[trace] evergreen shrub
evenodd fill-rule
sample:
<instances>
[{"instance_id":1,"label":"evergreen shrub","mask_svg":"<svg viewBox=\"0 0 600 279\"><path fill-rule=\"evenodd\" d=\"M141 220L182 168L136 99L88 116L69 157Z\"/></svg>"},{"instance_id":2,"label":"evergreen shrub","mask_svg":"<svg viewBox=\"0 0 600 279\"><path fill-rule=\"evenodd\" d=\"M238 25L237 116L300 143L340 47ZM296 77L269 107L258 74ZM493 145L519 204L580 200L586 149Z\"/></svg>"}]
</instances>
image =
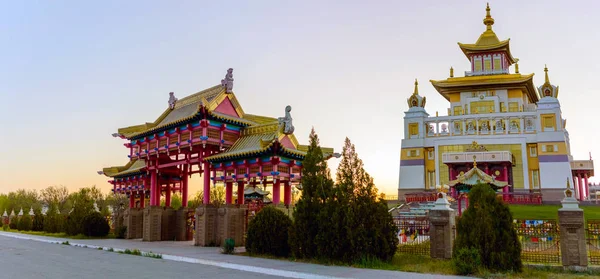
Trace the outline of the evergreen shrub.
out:
<instances>
[{"instance_id":1,"label":"evergreen shrub","mask_svg":"<svg viewBox=\"0 0 600 279\"><path fill-rule=\"evenodd\" d=\"M247 238L245 247L248 252L252 254L266 254L283 257L289 256L290 248L288 242L288 232L292 223L291 220L287 215L273 207L267 206L262 209L253 219L248 226Z\"/></svg>"},{"instance_id":2,"label":"evergreen shrub","mask_svg":"<svg viewBox=\"0 0 600 279\"><path fill-rule=\"evenodd\" d=\"M120 226L115 229L115 234L117 239L125 239L127 231L127 226Z\"/></svg>"},{"instance_id":3,"label":"evergreen shrub","mask_svg":"<svg viewBox=\"0 0 600 279\"><path fill-rule=\"evenodd\" d=\"M462 248L455 252L453 256L452 262L458 275L468 275L476 273L481 264L481 262L478 249L473 248Z\"/></svg>"},{"instance_id":4,"label":"evergreen shrub","mask_svg":"<svg viewBox=\"0 0 600 279\"><path fill-rule=\"evenodd\" d=\"M4 231L8 231L9 229L9 225L7 224L3 224L3 228L2 226L3 230Z\"/></svg>"},{"instance_id":5,"label":"evergreen shrub","mask_svg":"<svg viewBox=\"0 0 600 279\"><path fill-rule=\"evenodd\" d=\"M107 220L103 217L101 213L95 211L83 217L83 234L87 236L98 237L103 237L109 234L110 228Z\"/></svg>"},{"instance_id":6,"label":"evergreen shrub","mask_svg":"<svg viewBox=\"0 0 600 279\"><path fill-rule=\"evenodd\" d=\"M24 215L19 219L18 223L17 228L19 231L30 231L32 227L32 220L30 216L28 215Z\"/></svg>"},{"instance_id":7,"label":"evergreen shrub","mask_svg":"<svg viewBox=\"0 0 600 279\"><path fill-rule=\"evenodd\" d=\"M470 189L469 198L469 207L458 220L457 227L457 236L454 244L453 255L456 264L462 261L459 258L459 253L465 253L463 249L473 249L477 251L481 261L481 265L491 271L506 271L519 272L522 270L521 251L521 245L518 239L516 231L513 225L513 220L512 215L508 207L488 184L477 184Z\"/></svg>"},{"instance_id":8,"label":"evergreen shrub","mask_svg":"<svg viewBox=\"0 0 600 279\"><path fill-rule=\"evenodd\" d=\"M19 218L18 217L14 217L10 219L9 228L12 230L16 230L18 226L17 227L19 220Z\"/></svg>"},{"instance_id":9,"label":"evergreen shrub","mask_svg":"<svg viewBox=\"0 0 600 279\"><path fill-rule=\"evenodd\" d=\"M231 238L227 238L224 243L222 251L225 254L233 254L233 253L235 249L235 240Z\"/></svg>"},{"instance_id":10,"label":"evergreen shrub","mask_svg":"<svg viewBox=\"0 0 600 279\"><path fill-rule=\"evenodd\" d=\"M59 214L54 210L49 210L43 220L43 230L46 232L51 233L55 233L64 232L64 216Z\"/></svg>"},{"instance_id":11,"label":"evergreen shrub","mask_svg":"<svg viewBox=\"0 0 600 279\"><path fill-rule=\"evenodd\" d=\"M33 218L32 226L32 230L35 231L43 231L44 229L44 215L40 212L38 211Z\"/></svg>"}]
</instances>

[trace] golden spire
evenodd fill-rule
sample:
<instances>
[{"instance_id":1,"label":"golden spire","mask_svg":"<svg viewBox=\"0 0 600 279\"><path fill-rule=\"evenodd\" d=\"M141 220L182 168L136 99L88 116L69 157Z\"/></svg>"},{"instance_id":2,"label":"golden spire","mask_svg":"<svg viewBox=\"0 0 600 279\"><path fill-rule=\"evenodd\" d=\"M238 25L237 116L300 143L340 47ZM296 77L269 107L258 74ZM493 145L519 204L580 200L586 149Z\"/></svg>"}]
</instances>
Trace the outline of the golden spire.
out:
<instances>
[{"instance_id":1,"label":"golden spire","mask_svg":"<svg viewBox=\"0 0 600 279\"><path fill-rule=\"evenodd\" d=\"M548 73L548 69L546 65L545 66L544 70L545 74L545 83L549 84L550 83L549 80Z\"/></svg>"},{"instance_id":2,"label":"golden spire","mask_svg":"<svg viewBox=\"0 0 600 279\"><path fill-rule=\"evenodd\" d=\"M486 25L486 29L489 30L491 30L494 23L494 19L491 17L489 3L487 3L486 12L486 16L483 21L484 25Z\"/></svg>"},{"instance_id":3,"label":"golden spire","mask_svg":"<svg viewBox=\"0 0 600 279\"><path fill-rule=\"evenodd\" d=\"M473 158L473 168L477 168L476 155L474 155Z\"/></svg>"},{"instance_id":4,"label":"golden spire","mask_svg":"<svg viewBox=\"0 0 600 279\"><path fill-rule=\"evenodd\" d=\"M567 178L567 190L566 188L565 193L566 197L572 197L572 193L570 185L570 180L568 176Z\"/></svg>"},{"instance_id":5,"label":"golden spire","mask_svg":"<svg viewBox=\"0 0 600 279\"><path fill-rule=\"evenodd\" d=\"M415 86L413 94L418 95L418 82L416 78L415 80L414 86L415 84Z\"/></svg>"},{"instance_id":6,"label":"golden spire","mask_svg":"<svg viewBox=\"0 0 600 279\"><path fill-rule=\"evenodd\" d=\"M454 75L454 71L452 66L450 69L450 77L453 77Z\"/></svg>"}]
</instances>

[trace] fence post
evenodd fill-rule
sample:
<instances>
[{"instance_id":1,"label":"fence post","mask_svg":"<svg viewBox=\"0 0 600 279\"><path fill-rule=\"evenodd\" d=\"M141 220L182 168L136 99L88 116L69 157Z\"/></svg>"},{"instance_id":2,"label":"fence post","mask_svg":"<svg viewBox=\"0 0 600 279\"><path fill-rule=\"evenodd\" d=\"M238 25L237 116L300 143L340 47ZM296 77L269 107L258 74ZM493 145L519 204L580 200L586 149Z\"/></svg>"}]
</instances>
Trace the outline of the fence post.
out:
<instances>
[{"instance_id":1,"label":"fence post","mask_svg":"<svg viewBox=\"0 0 600 279\"><path fill-rule=\"evenodd\" d=\"M448 259L452 257L452 249L454 240L453 235L453 229L455 222L455 214L454 210L450 208L450 204L446 198L446 193L439 193L434 208L429 210L430 228L430 258L437 258Z\"/></svg>"},{"instance_id":2,"label":"fence post","mask_svg":"<svg viewBox=\"0 0 600 279\"><path fill-rule=\"evenodd\" d=\"M560 234L560 247L562 264L564 268L579 270L583 270L587 268L588 262L586 240L583 210L579 207L579 203L572 195L573 193L570 188L569 180L567 178L567 188L565 191L565 197L562 201L562 208L558 210Z\"/></svg>"}]
</instances>

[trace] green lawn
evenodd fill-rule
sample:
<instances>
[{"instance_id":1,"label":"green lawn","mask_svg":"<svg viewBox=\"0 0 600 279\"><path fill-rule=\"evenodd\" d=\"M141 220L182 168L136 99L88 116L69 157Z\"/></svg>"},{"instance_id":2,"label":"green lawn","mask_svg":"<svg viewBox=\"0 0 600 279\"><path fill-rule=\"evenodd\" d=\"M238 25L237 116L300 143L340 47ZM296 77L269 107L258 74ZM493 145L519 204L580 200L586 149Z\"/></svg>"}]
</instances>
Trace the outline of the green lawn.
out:
<instances>
[{"instance_id":1,"label":"green lawn","mask_svg":"<svg viewBox=\"0 0 600 279\"><path fill-rule=\"evenodd\" d=\"M562 207L559 205L509 205L511 211L514 219L558 219L558 209ZM584 215L586 219L600 219L600 206L580 206L584 211Z\"/></svg>"},{"instance_id":2,"label":"green lawn","mask_svg":"<svg viewBox=\"0 0 600 279\"><path fill-rule=\"evenodd\" d=\"M31 235L44 236L61 238L78 239L102 239L115 238L115 236L113 233L109 233L106 237L92 237L86 236L82 234L72 236L67 234L63 232L59 233L51 233L36 231L21 231L10 229L9 228L8 232L18 233Z\"/></svg>"}]
</instances>

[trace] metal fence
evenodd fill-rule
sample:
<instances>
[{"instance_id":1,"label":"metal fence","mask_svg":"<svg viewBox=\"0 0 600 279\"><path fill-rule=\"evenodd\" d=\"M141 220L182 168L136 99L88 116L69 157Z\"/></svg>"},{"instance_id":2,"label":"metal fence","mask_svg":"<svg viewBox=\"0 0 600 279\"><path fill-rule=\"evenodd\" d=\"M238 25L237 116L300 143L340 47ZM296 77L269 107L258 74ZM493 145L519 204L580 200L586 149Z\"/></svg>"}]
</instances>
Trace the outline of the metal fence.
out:
<instances>
[{"instance_id":1,"label":"metal fence","mask_svg":"<svg viewBox=\"0 0 600 279\"><path fill-rule=\"evenodd\" d=\"M430 255L430 244L429 233L430 225L429 218L425 216L423 217L406 217L395 217L394 221L398 228L398 234L399 242L398 251L403 253L416 254L428 256Z\"/></svg>"},{"instance_id":2,"label":"metal fence","mask_svg":"<svg viewBox=\"0 0 600 279\"><path fill-rule=\"evenodd\" d=\"M586 235L587 242L588 248L588 259L590 265L600 265L600 220L587 220Z\"/></svg>"},{"instance_id":3,"label":"metal fence","mask_svg":"<svg viewBox=\"0 0 600 279\"><path fill-rule=\"evenodd\" d=\"M521 246L522 251L521 256L523 261L526 262L552 264L559 264L561 260L560 252L559 235L559 230L557 220L527 220L515 219L513 223L517 233Z\"/></svg>"}]
</instances>

